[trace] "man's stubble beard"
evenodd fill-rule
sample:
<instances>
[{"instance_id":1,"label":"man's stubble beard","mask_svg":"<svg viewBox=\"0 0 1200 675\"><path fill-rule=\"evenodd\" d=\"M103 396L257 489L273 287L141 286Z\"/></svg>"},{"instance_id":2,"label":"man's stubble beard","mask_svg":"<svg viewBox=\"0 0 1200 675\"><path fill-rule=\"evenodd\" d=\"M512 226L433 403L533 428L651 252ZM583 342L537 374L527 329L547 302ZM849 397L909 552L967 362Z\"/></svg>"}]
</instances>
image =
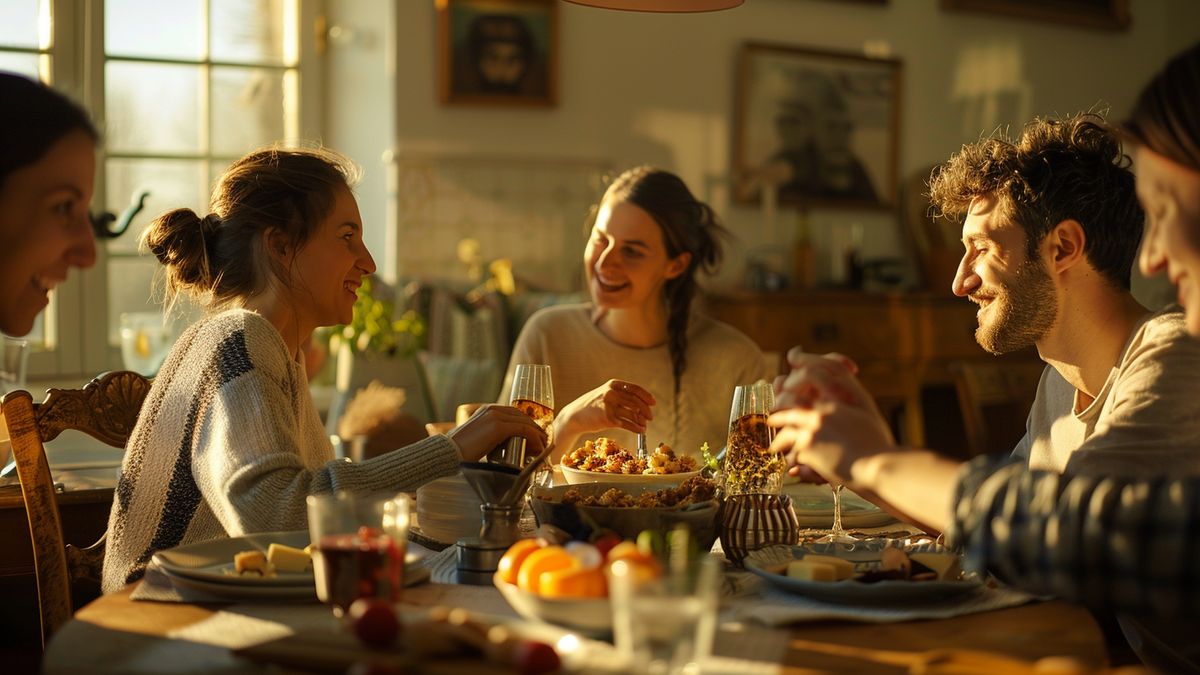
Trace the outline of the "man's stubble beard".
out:
<instances>
[{"instance_id":1,"label":"man's stubble beard","mask_svg":"<svg viewBox=\"0 0 1200 675\"><path fill-rule=\"evenodd\" d=\"M1006 354L1033 346L1053 327L1057 319L1057 301L1054 284L1040 259L1031 259L1021 265L1012 281L999 284L999 290L985 312L991 315L986 323L980 323L975 334L977 341L984 350L996 355Z\"/></svg>"}]
</instances>

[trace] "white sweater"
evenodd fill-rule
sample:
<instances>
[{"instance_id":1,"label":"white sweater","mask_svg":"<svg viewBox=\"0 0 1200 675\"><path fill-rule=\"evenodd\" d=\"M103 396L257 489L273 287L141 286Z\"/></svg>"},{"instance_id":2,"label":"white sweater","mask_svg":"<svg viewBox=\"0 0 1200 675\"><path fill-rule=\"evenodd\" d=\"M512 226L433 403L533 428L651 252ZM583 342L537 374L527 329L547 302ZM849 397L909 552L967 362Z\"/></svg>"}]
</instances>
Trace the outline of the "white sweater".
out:
<instances>
[{"instance_id":1,"label":"white sweater","mask_svg":"<svg viewBox=\"0 0 1200 675\"><path fill-rule=\"evenodd\" d=\"M644 387L655 397L654 418L647 424L646 443L651 448L665 442L677 451L699 457L701 443L707 442L714 453L726 443L734 386L774 377L756 343L735 328L693 311L689 323L686 366L681 379L678 401L674 401L674 380L669 348L665 345L639 349L618 344L605 335L591 320L592 304L575 304L546 308L535 313L525 325L515 345L499 402L507 404L516 363L550 364L556 411L610 379L626 380ZM620 429L611 429L583 436L578 443L601 436L611 437L627 448L635 448L636 434Z\"/></svg>"},{"instance_id":2,"label":"white sweater","mask_svg":"<svg viewBox=\"0 0 1200 675\"><path fill-rule=\"evenodd\" d=\"M276 328L260 315L246 310L232 310L201 320L181 335L155 379L128 444L109 522L102 588L111 593L140 578L154 552L183 544L246 533L306 529L306 496L338 490L361 492L410 491L430 480L457 472L460 458L456 445L445 436L436 436L359 464L336 460L308 390L304 368L291 355Z\"/></svg>"}]
</instances>

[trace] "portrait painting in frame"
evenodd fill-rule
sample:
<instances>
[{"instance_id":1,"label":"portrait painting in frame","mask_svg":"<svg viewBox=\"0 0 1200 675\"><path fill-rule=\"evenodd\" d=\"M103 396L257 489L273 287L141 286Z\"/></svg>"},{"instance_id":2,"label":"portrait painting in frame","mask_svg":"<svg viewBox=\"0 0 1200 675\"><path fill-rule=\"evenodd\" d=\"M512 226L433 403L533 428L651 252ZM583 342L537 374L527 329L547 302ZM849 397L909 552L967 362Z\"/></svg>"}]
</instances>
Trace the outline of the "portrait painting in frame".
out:
<instances>
[{"instance_id":1,"label":"portrait painting in frame","mask_svg":"<svg viewBox=\"0 0 1200 675\"><path fill-rule=\"evenodd\" d=\"M553 106L557 104L558 0L437 0L438 34L437 39L439 96L443 104L514 106Z\"/></svg>"},{"instance_id":2,"label":"portrait painting in frame","mask_svg":"<svg viewBox=\"0 0 1200 675\"><path fill-rule=\"evenodd\" d=\"M735 200L746 204L760 201L764 189L772 189L779 203L803 206L887 207L895 202L901 74L900 60L782 45L747 43L740 50L736 75L732 170Z\"/></svg>"}]
</instances>

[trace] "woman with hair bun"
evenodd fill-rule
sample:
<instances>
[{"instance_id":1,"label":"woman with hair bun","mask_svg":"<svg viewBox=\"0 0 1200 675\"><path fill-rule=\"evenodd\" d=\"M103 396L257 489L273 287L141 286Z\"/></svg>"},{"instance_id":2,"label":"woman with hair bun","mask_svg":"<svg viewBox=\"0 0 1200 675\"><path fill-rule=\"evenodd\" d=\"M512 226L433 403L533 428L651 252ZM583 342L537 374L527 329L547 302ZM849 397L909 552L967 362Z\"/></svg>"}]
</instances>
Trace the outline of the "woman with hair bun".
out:
<instances>
[{"instance_id":1,"label":"woman with hair bun","mask_svg":"<svg viewBox=\"0 0 1200 675\"><path fill-rule=\"evenodd\" d=\"M97 132L82 109L49 87L15 74L0 72L0 332L14 336L26 335L32 328L36 317L47 305L49 291L66 279L70 267L89 268L95 263L96 249L88 209L93 191Z\"/></svg>"},{"instance_id":2,"label":"woman with hair bun","mask_svg":"<svg viewBox=\"0 0 1200 675\"><path fill-rule=\"evenodd\" d=\"M360 463L337 461L309 393L301 346L316 327L350 323L358 285L377 268L362 239L363 224L351 189L357 170L344 159L327 151L270 149L253 152L234 163L219 180L212 197L212 213L202 216L188 209L172 210L150 223L142 243L164 265L167 306L183 293L192 296L208 308L208 314L180 336L156 377L128 444L109 524L103 583L104 592L113 592L140 578L154 552L183 544L245 533L305 529L307 495L342 490L365 493L411 491L427 481L458 472L460 461L475 461L506 437L523 436L535 450L544 447L545 435L530 418L512 408L489 405L461 427Z\"/></svg>"},{"instance_id":3,"label":"woman with hair bun","mask_svg":"<svg viewBox=\"0 0 1200 675\"><path fill-rule=\"evenodd\" d=\"M708 205L696 199L681 178L660 168L640 167L624 171L608 188L598 206L584 253L584 270L592 303L551 307L535 313L525 325L514 348L501 400L506 401L516 363L550 364L556 399L569 402L557 411L553 434L557 456L601 434L628 448L634 447L636 433L645 433L649 445L665 442L679 453L698 457L702 442L719 449L726 440L729 408L734 386L773 376L757 344L730 326L692 311L698 285L697 272L716 273L722 257L720 238L727 234Z\"/></svg>"}]
</instances>

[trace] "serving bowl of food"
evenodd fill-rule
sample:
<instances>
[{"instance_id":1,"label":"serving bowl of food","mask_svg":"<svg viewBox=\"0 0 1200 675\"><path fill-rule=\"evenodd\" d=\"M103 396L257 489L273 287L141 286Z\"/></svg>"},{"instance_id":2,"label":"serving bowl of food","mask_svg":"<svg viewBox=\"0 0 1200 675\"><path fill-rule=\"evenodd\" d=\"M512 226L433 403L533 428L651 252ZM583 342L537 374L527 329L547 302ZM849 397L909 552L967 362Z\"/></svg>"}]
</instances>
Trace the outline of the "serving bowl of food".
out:
<instances>
[{"instance_id":1,"label":"serving bowl of food","mask_svg":"<svg viewBox=\"0 0 1200 675\"><path fill-rule=\"evenodd\" d=\"M719 507L714 481L700 476L694 476L677 485L669 482L630 484L619 482L593 483L534 488L531 494L531 505L539 523L548 523L564 530L573 537L586 540L597 528L612 530L623 538L634 539L645 530L667 532L681 523L687 526L701 550L710 549L717 536L717 515Z\"/></svg>"},{"instance_id":2,"label":"serving bowl of food","mask_svg":"<svg viewBox=\"0 0 1200 675\"><path fill-rule=\"evenodd\" d=\"M676 454L667 444L660 444L645 457L639 457L610 438L600 437L565 455L561 463L562 472L567 484L578 484L604 482L650 485L679 484L699 474L701 469L699 462L693 457Z\"/></svg>"}]
</instances>

